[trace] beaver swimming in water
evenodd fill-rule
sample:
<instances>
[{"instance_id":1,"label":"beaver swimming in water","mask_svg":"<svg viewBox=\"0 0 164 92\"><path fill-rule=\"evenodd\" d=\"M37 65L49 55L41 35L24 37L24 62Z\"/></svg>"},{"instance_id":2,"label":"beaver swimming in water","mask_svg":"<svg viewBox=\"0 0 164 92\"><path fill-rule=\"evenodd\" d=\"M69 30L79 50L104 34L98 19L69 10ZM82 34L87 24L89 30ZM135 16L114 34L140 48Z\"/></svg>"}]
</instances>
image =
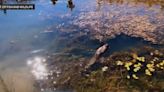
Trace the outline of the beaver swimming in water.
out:
<instances>
[{"instance_id":1,"label":"beaver swimming in water","mask_svg":"<svg viewBox=\"0 0 164 92\"><path fill-rule=\"evenodd\" d=\"M96 62L99 58L108 48L109 47L108 44L105 44L103 45L97 49L94 55L90 60L85 67L85 69L87 69L92 65L95 63L96 63Z\"/></svg>"}]
</instances>

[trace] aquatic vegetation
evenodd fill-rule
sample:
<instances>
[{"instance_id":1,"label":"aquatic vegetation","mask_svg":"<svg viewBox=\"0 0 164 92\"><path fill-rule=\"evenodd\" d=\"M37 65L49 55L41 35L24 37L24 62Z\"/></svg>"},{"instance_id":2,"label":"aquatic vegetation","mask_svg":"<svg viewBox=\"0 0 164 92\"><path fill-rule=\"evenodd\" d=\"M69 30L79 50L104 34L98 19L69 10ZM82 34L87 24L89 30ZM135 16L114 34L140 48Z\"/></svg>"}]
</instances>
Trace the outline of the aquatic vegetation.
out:
<instances>
[{"instance_id":1,"label":"aquatic vegetation","mask_svg":"<svg viewBox=\"0 0 164 92\"><path fill-rule=\"evenodd\" d=\"M141 63L137 63L139 64L135 64L134 67L133 71L136 72L138 72L141 68L142 64L141 66Z\"/></svg>"},{"instance_id":2,"label":"aquatic vegetation","mask_svg":"<svg viewBox=\"0 0 164 92\"><path fill-rule=\"evenodd\" d=\"M130 79L130 77L131 76L127 75L127 79Z\"/></svg>"},{"instance_id":3,"label":"aquatic vegetation","mask_svg":"<svg viewBox=\"0 0 164 92\"><path fill-rule=\"evenodd\" d=\"M137 51L136 49L133 53L127 52L121 52L115 53L108 57L105 57L104 60L103 66L97 69L85 71L87 73L82 73L83 70L85 65L89 59L88 60L84 59L80 60L81 63L79 65L78 59L71 59L67 67L63 61L68 62L63 57L63 55L61 59L58 55L59 60L58 58L56 62L57 63L58 62L59 67L63 68L61 76L50 82L56 89L66 87L74 89L77 92L109 92L107 91L116 92L114 91L123 92L121 91L130 92L136 90L140 92L141 91L151 90L154 89L158 91L164 90L164 87L161 86L164 84L163 76L164 78L163 72L164 72L161 68L164 64L163 56L157 55L156 56L154 52L155 50L151 48L144 48L144 50L141 49ZM160 49L162 50L158 50L161 54L164 50ZM155 56L150 55L152 52ZM60 64L62 60L63 64Z\"/></svg>"},{"instance_id":4,"label":"aquatic vegetation","mask_svg":"<svg viewBox=\"0 0 164 92\"><path fill-rule=\"evenodd\" d=\"M164 59L163 61L157 64L156 63L156 67L160 68L160 69L164 70Z\"/></svg>"},{"instance_id":5,"label":"aquatic vegetation","mask_svg":"<svg viewBox=\"0 0 164 92\"><path fill-rule=\"evenodd\" d=\"M131 76L135 79L140 79L134 74Z\"/></svg>"},{"instance_id":6,"label":"aquatic vegetation","mask_svg":"<svg viewBox=\"0 0 164 92\"><path fill-rule=\"evenodd\" d=\"M152 75L150 71L147 69L145 70L145 74L151 76Z\"/></svg>"},{"instance_id":7,"label":"aquatic vegetation","mask_svg":"<svg viewBox=\"0 0 164 92\"><path fill-rule=\"evenodd\" d=\"M145 62L145 57L137 57L137 60L140 61Z\"/></svg>"},{"instance_id":8,"label":"aquatic vegetation","mask_svg":"<svg viewBox=\"0 0 164 92\"><path fill-rule=\"evenodd\" d=\"M134 54L132 54L133 60L129 61L118 61L117 60L116 65L121 66L123 65L129 73L127 76L128 80L129 79L131 78L130 75L132 75L132 78L136 79L139 79L139 77L135 75L138 73L138 74L143 72L143 70L145 70L145 74L149 76L153 76L152 75L155 71L156 73L156 69L157 71L160 67L161 70L164 65L164 61L163 63L164 60L160 60L160 59L156 57L152 59L154 60L150 61L147 61L144 56L140 57L136 54L132 53ZM155 65L155 61L159 63L157 63Z\"/></svg>"},{"instance_id":9,"label":"aquatic vegetation","mask_svg":"<svg viewBox=\"0 0 164 92\"><path fill-rule=\"evenodd\" d=\"M124 67L128 70L130 70L130 66L134 63L129 62L127 63L125 63Z\"/></svg>"},{"instance_id":10,"label":"aquatic vegetation","mask_svg":"<svg viewBox=\"0 0 164 92\"><path fill-rule=\"evenodd\" d=\"M119 64L120 66L124 64L122 61L116 61L118 66Z\"/></svg>"},{"instance_id":11,"label":"aquatic vegetation","mask_svg":"<svg viewBox=\"0 0 164 92\"><path fill-rule=\"evenodd\" d=\"M107 71L108 67L106 66L105 65L102 69L103 72Z\"/></svg>"}]
</instances>

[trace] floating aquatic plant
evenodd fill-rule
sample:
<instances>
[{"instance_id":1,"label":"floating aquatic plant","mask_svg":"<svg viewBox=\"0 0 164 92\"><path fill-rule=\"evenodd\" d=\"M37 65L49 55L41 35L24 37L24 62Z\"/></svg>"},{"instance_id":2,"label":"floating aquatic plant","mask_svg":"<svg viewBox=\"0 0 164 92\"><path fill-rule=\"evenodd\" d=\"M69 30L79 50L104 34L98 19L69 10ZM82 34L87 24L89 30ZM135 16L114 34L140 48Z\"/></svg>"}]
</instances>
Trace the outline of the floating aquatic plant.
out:
<instances>
[{"instance_id":1,"label":"floating aquatic plant","mask_svg":"<svg viewBox=\"0 0 164 92\"><path fill-rule=\"evenodd\" d=\"M84 58L78 59L70 59L68 63L68 59L64 59L64 57L66 58L70 58L66 56L59 57L61 56L55 56L56 61L54 63L56 64L50 64L51 66L56 65L58 65L59 69L62 68L62 72L59 77L55 77L49 82L52 83L47 86L50 87L54 87L58 89L66 86L70 88L74 88L76 92L134 92L134 89L135 90L139 92L145 91L144 92L154 89L158 88L156 92L163 92L164 86L163 88L164 83L163 78L164 77L163 72L164 72L162 68L164 67L164 57L162 56L158 56L157 52L157 50L155 55L154 49L149 49L152 51L147 51L147 49L143 49L141 53L136 51L133 51L133 53L129 52L123 52L115 53L111 55L108 57L104 57L103 60L102 66L96 69L91 69L84 72L83 71L83 67L88 60L89 59L82 59ZM163 51L159 50L158 53L163 53ZM65 65L65 63L66 62L69 64ZM150 52L152 52L152 55L150 55Z\"/></svg>"},{"instance_id":2,"label":"floating aquatic plant","mask_svg":"<svg viewBox=\"0 0 164 92\"><path fill-rule=\"evenodd\" d=\"M126 62L128 63L125 63L124 67L128 70L130 70L130 66L134 63L130 62Z\"/></svg>"},{"instance_id":3,"label":"floating aquatic plant","mask_svg":"<svg viewBox=\"0 0 164 92\"><path fill-rule=\"evenodd\" d=\"M106 66L105 65L102 69L103 72L107 71L108 67Z\"/></svg>"},{"instance_id":4,"label":"floating aquatic plant","mask_svg":"<svg viewBox=\"0 0 164 92\"><path fill-rule=\"evenodd\" d=\"M116 61L116 65L119 66L125 66L123 67L127 70L128 74L126 77L127 77L127 79L133 78L134 79L139 79L139 77L135 74L144 74L150 76L152 76L155 71L156 73L156 70L160 69L164 70L164 60L161 61L158 57L154 57L151 61L145 60L147 59L143 56L140 56L140 58L137 54L133 53L132 56L132 60L126 61L122 61L120 60ZM143 71L144 69L144 73Z\"/></svg>"},{"instance_id":5,"label":"floating aquatic plant","mask_svg":"<svg viewBox=\"0 0 164 92\"><path fill-rule=\"evenodd\" d=\"M122 61L117 61L117 65L121 65L120 66L124 64Z\"/></svg>"},{"instance_id":6,"label":"floating aquatic plant","mask_svg":"<svg viewBox=\"0 0 164 92\"><path fill-rule=\"evenodd\" d=\"M150 71L147 69L145 70L145 74L151 76L152 75Z\"/></svg>"},{"instance_id":7,"label":"floating aquatic plant","mask_svg":"<svg viewBox=\"0 0 164 92\"><path fill-rule=\"evenodd\" d=\"M138 77L134 74L131 76L135 79L139 79L139 77Z\"/></svg>"}]
</instances>

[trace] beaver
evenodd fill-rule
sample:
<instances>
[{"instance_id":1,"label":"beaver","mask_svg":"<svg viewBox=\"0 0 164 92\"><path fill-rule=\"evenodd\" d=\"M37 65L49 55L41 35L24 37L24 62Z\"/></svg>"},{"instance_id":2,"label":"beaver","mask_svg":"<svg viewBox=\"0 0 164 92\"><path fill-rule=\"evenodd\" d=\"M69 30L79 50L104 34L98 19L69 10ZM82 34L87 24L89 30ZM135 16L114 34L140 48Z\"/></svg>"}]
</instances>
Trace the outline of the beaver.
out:
<instances>
[{"instance_id":1,"label":"beaver","mask_svg":"<svg viewBox=\"0 0 164 92\"><path fill-rule=\"evenodd\" d=\"M95 63L96 63L96 62L99 58L108 48L109 47L107 43L103 45L97 49L94 55L87 64L86 63L85 69L87 69L92 65Z\"/></svg>"}]
</instances>

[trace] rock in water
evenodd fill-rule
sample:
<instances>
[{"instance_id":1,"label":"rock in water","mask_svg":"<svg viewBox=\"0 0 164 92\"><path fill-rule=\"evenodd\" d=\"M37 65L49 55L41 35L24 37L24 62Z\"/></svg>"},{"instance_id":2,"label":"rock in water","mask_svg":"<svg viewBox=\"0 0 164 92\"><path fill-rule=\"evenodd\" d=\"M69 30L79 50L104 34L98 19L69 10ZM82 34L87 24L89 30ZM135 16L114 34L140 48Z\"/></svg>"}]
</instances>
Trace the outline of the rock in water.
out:
<instances>
[{"instance_id":1,"label":"rock in water","mask_svg":"<svg viewBox=\"0 0 164 92\"><path fill-rule=\"evenodd\" d=\"M97 61L97 60L100 56L102 54L107 50L108 46L108 44L104 44L104 45L98 48L95 54L90 60L85 67L85 69L87 69Z\"/></svg>"}]
</instances>

